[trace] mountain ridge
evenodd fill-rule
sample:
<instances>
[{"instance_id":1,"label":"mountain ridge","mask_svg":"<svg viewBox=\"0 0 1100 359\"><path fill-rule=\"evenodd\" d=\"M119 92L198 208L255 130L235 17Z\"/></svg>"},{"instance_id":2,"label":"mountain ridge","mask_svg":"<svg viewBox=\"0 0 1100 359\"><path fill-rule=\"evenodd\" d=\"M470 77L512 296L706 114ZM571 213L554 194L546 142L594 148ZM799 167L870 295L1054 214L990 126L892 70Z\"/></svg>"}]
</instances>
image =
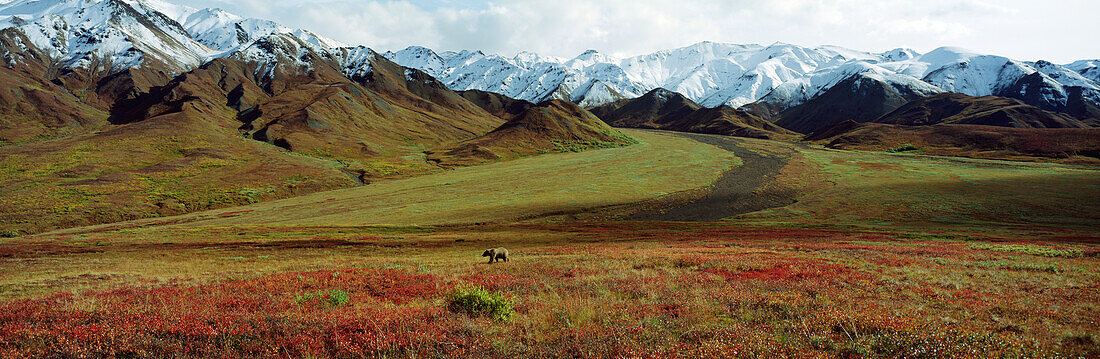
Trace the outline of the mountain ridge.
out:
<instances>
[{"instance_id":1,"label":"mountain ridge","mask_svg":"<svg viewBox=\"0 0 1100 359\"><path fill-rule=\"evenodd\" d=\"M941 47L924 54L905 48L876 53L833 46L806 47L778 42L769 45L724 43L708 41L621 59L591 49L569 59L524 52L508 57L476 51L438 52L417 45L381 54L395 63L427 73L455 91L482 90L533 103L562 98L589 108L624 99L637 98L658 87L680 93L706 107L728 106L747 109L765 107L792 108L826 92L833 85L855 73L872 72L889 82L921 89L922 93L956 92L972 96L994 95L1019 99L1045 110L1069 113L1081 119L1100 117L1100 73L1094 60L1080 60L1063 66L1044 61L1028 62L951 47ZM97 59L110 58L111 74L127 70L138 70L145 61L162 62L166 73L148 85L136 85L140 91L215 58L230 56L273 33L297 37L317 53L341 53L353 48L304 29L295 29L266 20L242 17L217 8L197 9L157 0L12 0L0 5L0 27L12 27L27 33L31 41L51 55L60 57L65 68L89 67ZM108 23L106 40L89 36L92 23ZM126 30L137 23L150 29L150 35ZM346 63L346 72L366 72ZM75 11L83 7L97 11Z\"/></svg>"},{"instance_id":2,"label":"mountain ridge","mask_svg":"<svg viewBox=\"0 0 1100 359\"><path fill-rule=\"evenodd\" d=\"M515 98L535 102L551 98L566 99L592 107L619 99L588 91L588 83L596 80L624 98L636 98L655 88L664 88L680 93L709 108L724 104L739 107L766 100L792 101L785 107L793 107L825 91L833 84L857 72L870 71L896 82L923 87L927 93L957 92L973 96L995 95L1024 99L1028 94L1005 91L1026 76L1035 75L1043 80L1041 88L1060 97L1067 97L1068 88L1082 89L1090 97L1100 93L1100 83L1084 75L1096 76L1095 64L1084 60L1061 66L1044 61L1024 62L1000 56L979 54L960 48L942 47L925 54L902 48L880 53L865 52L833 46L810 48L780 43L765 46L701 42L690 46L626 58L614 58L589 50L575 58L566 59L522 53L511 58L477 51L466 51L440 54L420 46L382 54L409 67L423 67L456 90L474 89L499 93ZM1044 104L1041 99L1031 99L1029 104L1056 111L1055 104ZM430 65L409 60L431 58Z\"/></svg>"}]
</instances>

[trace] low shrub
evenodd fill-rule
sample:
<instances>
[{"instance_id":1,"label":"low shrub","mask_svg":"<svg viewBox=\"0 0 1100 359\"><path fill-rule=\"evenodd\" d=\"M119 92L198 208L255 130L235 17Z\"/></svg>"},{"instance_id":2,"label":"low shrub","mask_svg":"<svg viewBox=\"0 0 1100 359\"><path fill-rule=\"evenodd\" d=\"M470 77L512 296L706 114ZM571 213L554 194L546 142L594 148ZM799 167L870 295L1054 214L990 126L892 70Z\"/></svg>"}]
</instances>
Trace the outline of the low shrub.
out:
<instances>
[{"instance_id":1,"label":"low shrub","mask_svg":"<svg viewBox=\"0 0 1100 359\"><path fill-rule=\"evenodd\" d=\"M448 295L448 307L452 312L463 313L476 316L485 316L500 320L508 320L514 313L513 305L512 301L508 299L499 291L489 291L477 286L458 286Z\"/></svg>"},{"instance_id":2,"label":"low shrub","mask_svg":"<svg viewBox=\"0 0 1100 359\"><path fill-rule=\"evenodd\" d=\"M314 293L305 293L297 296L294 301L299 304L317 300L323 303L333 306L341 306L346 304L350 301L350 297L348 293L342 290L321 290Z\"/></svg>"},{"instance_id":3,"label":"low shrub","mask_svg":"<svg viewBox=\"0 0 1100 359\"><path fill-rule=\"evenodd\" d=\"M18 237L20 234L19 230L12 229L10 230L4 230L0 231L0 238L11 238Z\"/></svg>"},{"instance_id":4,"label":"low shrub","mask_svg":"<svg viewBox=\"0 0 1100 359\"><path fill-rule=\"evenodd\" d=\"M911 144L904 144L895 148L887 149L886 152L893 153L898 153L915 151L919 150L919 148Z\"/></svg>"}]
</instances>

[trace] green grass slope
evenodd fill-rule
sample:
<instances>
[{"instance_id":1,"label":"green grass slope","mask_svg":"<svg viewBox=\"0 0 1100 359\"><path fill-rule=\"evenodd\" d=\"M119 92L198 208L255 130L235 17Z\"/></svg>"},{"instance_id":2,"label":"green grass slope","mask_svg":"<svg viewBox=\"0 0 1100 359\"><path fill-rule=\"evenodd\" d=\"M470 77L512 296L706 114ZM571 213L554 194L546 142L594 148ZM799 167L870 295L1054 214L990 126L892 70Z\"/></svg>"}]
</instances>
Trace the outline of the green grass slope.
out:
<instances>
[{"instance_id":1,"label":"green grass slope","mask_svg":"<svg viewBox=\"0 0 1100 359\"><path fill-rule=\"evenodd\" d=\"M916 155L817 149L787 142L738 138L735 146L779 161L774 173L752 166L729 151L673 133L623 130L642 143L628 147L547 155L459 169L412 178L379 182L371 185L170 218L149 220L106 226L110 228L173 224L192 226L221 225L386 225L409 226L482 223L507 223L524 219L557 220L623 218L639 210L661 210L693 200L695 192L710 191L714 185L741 185L717 180L728 170L763 174L765 179L758 188L746 189L758 196L777 196L794 199L793 203L727 219L738 223L886 228L923 227L1041 226L1095 228L1100 210L1093 199L1100 194L1100 170L1094 167L937 157Z\"/></svg>"},{"instance_id":2,"label":"green grass slope","mask_svg":"<svg viewBox=\"0 0 1100 359\"><path fill-rule=\"evenodd\" d=\"M423 225L514 221L554 213L577 213L592 209L640 202L679 192L696 190L712 183L725 171L740 164L740 160L729 152L673 134L625 130L626 134L639 140L638 144L624 147L577 152L550 154L478 166L457 168L453 170L404 179L382 181L366 186L313 194L241 207L192 214L179 217L138 221L126 226L194 222L195 226L211 223L251 225Z\"/></svg>"}]
</instances>

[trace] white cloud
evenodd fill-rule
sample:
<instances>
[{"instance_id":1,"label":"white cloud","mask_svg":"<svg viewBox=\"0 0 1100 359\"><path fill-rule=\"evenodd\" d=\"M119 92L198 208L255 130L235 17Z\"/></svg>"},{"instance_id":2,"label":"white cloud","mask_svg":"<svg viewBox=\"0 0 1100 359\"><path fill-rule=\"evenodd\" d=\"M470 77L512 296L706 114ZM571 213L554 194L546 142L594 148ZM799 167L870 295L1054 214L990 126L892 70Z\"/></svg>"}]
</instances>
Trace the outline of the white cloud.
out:
<instances>
[{"instance_id":1,"label":"white cloud","mask_svg":"<svg viewBox=\"0 0 1100 359\"><path fill-rule=\"evenodd\" d=\"M292 26L303 27L350 44L362 44L386 51L417 44L440 50L477 49L509 55L524 50L568 58L590 48L617 55L641 54L706 40L737 43L761 43L784 42L810 46L831 44L872 51L881 51L908 46L924 52L940 46L957 46L1029 60L1042 58L1065 62L1075 59L1100 57L1100 43L1091 39L1100 29L1093 17L1100 12L1100 2L1089 0L1069 0L1038 2L1027 0L769 0L686 0L668 1L646 0L500 0L496 1L354 0L178 0L194 6L221 6L245 16L269 18Z\"/></svg>"}]
</instances>

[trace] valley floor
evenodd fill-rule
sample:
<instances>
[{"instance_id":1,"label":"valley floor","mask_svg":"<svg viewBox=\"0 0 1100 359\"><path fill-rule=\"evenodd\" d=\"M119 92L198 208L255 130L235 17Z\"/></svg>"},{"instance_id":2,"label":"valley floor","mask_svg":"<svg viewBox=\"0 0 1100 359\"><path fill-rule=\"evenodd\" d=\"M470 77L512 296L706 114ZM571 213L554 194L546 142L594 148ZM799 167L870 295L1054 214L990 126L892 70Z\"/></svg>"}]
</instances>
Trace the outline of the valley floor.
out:
<instances>
[{"instance_id":1,"label":"valley floor","mask_svg":"<svg viewBox=\"0 0 1100 359\"><path fill-rule=\"evenodd\" d=\"M1100 176L1090 167L825 150L790 143L629 130L643 144L617 149L548 155L197 214L67 230L0 241L0 357L258 357L851 357L1015 357L1100 355L1100 207ZM467 313L455 306L455 294L474 286L499 295L512 304L499 318ZM482 250L502 246L512 251L512 261L485 265Z\"/></svg>"}]
</instances>

